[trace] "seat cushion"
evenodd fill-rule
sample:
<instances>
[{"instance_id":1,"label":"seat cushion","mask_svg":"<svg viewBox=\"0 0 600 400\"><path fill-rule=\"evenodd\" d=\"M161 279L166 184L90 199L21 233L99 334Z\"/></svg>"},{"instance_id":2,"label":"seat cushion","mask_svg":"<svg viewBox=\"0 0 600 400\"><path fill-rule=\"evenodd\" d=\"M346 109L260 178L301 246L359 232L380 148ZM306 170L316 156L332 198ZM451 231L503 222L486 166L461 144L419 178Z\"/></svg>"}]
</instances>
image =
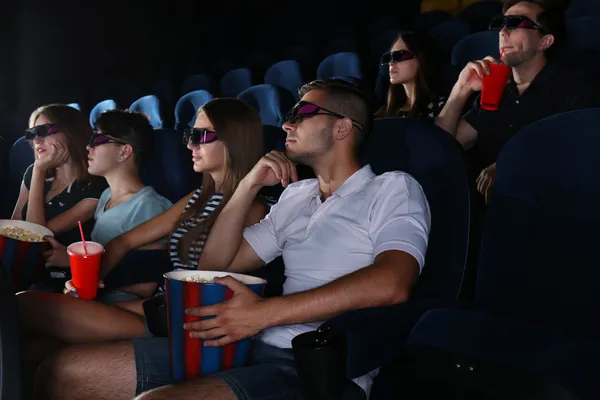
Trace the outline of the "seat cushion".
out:
<instances>
[{"instance_id":1,"label":"seat cushion","mask_svg":"<svg viewBox=\"0 0 600 400\"><path fill-rule=\"evenodd\" d=\"M598 361L600 357L600 344L585 338L569 336L550 328L480 311L464 310L434 309L424 314L412 331L407 342L408 345L421 345L488 362L538 374L546 377L551 381L560 383L584 398L597 398L600 388Z\"/></svg>"}]
</instances>

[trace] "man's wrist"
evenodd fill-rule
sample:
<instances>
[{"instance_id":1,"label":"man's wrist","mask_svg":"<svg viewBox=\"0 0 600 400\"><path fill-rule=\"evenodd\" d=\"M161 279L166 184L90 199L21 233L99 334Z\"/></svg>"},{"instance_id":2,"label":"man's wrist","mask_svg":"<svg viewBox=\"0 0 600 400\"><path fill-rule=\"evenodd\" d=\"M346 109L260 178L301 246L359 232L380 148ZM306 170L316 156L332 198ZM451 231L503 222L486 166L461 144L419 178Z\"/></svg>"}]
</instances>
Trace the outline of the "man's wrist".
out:
<instances>
[{"instance_id":1,"label":"man's wrist","mask_svg":"<svg viewBox=\"0 0 600 400\"><path fill-rule=\"evenodd\" d=\"M282 324L281 319L284 314L284 299L283 295L278 297L266 298L262 299L259 303L260 305L259 309L260 317L263 318L262 326L262 330L277 326Z\"/></svg>"}]
</instances>

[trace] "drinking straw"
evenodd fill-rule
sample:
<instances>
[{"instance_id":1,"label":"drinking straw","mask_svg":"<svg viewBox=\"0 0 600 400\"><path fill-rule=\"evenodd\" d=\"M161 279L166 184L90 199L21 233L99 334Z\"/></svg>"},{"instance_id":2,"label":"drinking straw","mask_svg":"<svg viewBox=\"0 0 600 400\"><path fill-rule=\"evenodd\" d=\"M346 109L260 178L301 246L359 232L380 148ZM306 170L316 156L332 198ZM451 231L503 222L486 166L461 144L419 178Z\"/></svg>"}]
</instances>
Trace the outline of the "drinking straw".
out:
<instances>
[{"instance_id":1,"label":"drinking straw","mask_svg":"<svg viewBox=\"0 0 600 400\"><path fill-rule=\"evenodd\" d=\"M81 221L78 221L78 224L80 232L83 245L85 254L86 256L88 255L86 243L84 236L83 230L82 227Z\"/></svg>"}]
</instances>

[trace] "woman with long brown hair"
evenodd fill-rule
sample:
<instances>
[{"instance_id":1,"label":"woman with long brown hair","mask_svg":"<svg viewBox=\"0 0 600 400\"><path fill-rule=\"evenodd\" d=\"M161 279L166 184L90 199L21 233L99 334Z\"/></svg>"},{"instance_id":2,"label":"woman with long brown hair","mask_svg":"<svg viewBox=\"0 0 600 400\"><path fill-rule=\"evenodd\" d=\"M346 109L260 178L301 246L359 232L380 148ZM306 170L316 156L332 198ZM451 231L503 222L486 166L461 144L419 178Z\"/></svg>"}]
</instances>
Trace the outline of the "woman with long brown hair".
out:
<instances>
[{"instance_id":1,"label":"woman with long brown hair","mask_svg":"<svg viewBox=\"0 0 600 400\"><path fill-rule=\"evenodd\" d=\"M239 99L213 99L200 109L194 127L184 132L184 142L191 151L195 171L203 174L202 187L190 193L165 212L110 241L105 247L100 278L104 278L112 271L128 252L170 236L170 256L172 263L169 269L179 268L198 269L201 252L209 230L223 207L231 197L240 182L263 155L262 123L256 110ZM133 300L110 305L95 301L80 300L68 295L36 292L24 292L17 295L22 325L26 332L55 340L63 344L85 343L141 337L147 335L142 304L145 299ZM250 226L260 221L267 214L267 203L258 197L254 202L246 218L246 226ZM135 294L147 299L156 292L158 284L154 283L153 287L143 286L143 290ZM69 281L65 293L76 295ZM162 281L160 273L153 282Z\"/></svg>"},{"instance_id":2,"label":"woman with long brown hair","mask_svg":"<svg viewBox=\"0 0 600 400\"><path fill-rule=\"evenodd\" d=\"M18 220L24 220L45 226L55 233L55 238L64 243L71 243L79 240L78 220L83 223L84 232L88 235L93 227L93 217L99 199L107 184L103 179L91 178L87 171L88 167L86 147L92 134L92 130L86 118L77 110L64 104L52 104L40 107L33 112L29 120L29 127L26 131L26 137L30 142L34 152L35 162L26 170L12 218Z\"/></svg>"},{"instance_id":3,"label":"woman with long brown hair","mask_svg":"<svg viewBox=\"0 0 600 400\"><path fill-rule=\"evenodd\" d=\"M445 104L445 99L436 93L435 83L439 62L435 44L432 39L425 35L415 32L402 32L394 41L390 50L381 57L381 64L389 66L390 86L386 103L375 114L375 118L394 117L407 117L433 121Z\"/></svg>"}]
</instances>

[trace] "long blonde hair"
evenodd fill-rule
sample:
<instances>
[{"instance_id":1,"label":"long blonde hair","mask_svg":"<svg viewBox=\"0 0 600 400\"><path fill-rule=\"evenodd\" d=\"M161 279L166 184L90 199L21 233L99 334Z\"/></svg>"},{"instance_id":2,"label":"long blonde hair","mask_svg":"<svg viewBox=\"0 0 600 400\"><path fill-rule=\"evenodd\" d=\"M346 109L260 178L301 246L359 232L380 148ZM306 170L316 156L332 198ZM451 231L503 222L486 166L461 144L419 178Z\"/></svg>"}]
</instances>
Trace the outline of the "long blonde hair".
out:
<instances>
[{"instance_id":1,"label":"long blonde hair","mask_svg":"<svg viewBox=\"0 0 600 400\"><path fill-rule=\"evenodd\" d=\"M39 107L32 113L29 119L29 128L33 127L42 115L47 118L49 122L59 126L60 132L64 134L67 140L66 145L72 160L77 170L77 181L90 181L90 176L87 171L88 167L88 153L86 148L92 134L92 129L87 119L81 112L74 108L63 104L51 104ZM55 176L55 170L47 172L49 176Z\"/></svg>"},{"instance_id":2,"label":"long blonde hair","mask_svg":"<svg viewBox=\"0 0 600 400\"><path fill-rule=\"evenodd\" d=\"M189 262L188 252L193 243L208 232L242 180L256 164L264 153L262 125L261 118L255 109L241 100L232 98L217 98L207 103L199 109L198 113L204 113L214 127L220 141L224 144L225 153L224 174L221 190L223 197L219 205L208 217L201 221L181 238L178 244L178 253L181 260L185 263ZM186 221L195 218L200 218L208 202L215 193L215 183L210 174L205 172L202 178L202 190L196 202L180 216L177 227Z\"/></svg>"}]
</instances>

